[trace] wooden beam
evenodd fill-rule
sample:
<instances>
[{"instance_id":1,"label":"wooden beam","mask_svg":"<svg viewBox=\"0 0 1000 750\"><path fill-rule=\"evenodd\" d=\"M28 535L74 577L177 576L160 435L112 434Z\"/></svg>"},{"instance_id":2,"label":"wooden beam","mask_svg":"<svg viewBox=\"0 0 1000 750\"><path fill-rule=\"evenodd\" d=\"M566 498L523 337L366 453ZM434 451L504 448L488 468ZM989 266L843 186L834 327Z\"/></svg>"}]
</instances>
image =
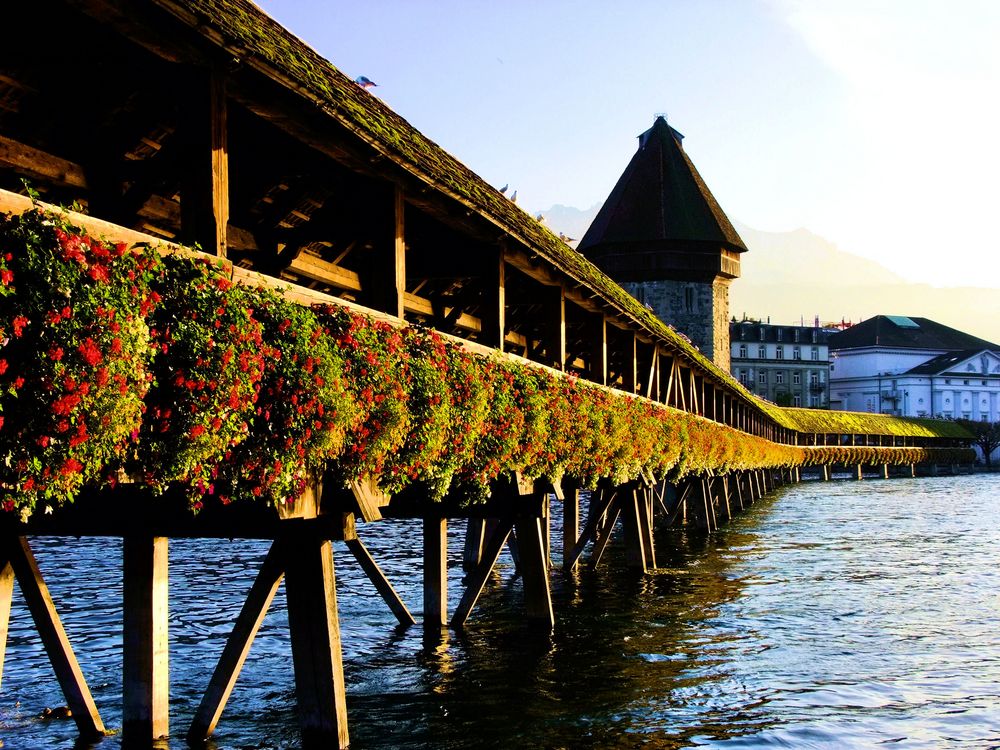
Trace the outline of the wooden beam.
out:
<instances>
[{"instance_id":1,"label":"wooden beam","mask_svg":"<svg viewBox=\"0 0 1000 750\"><path fill-rule=\"evenodd\" d=\"M9 560L3 560L0 564L0 685L2 685L2 679L8 635L9 621L12 600L14 577L14 572Z\"/></svg>"},{"instance_id":2,"label":"wooden beam","mask_svg":"<svg viewBox=\"0 0 1000 750\"><path fill-rule=\"evenodd\" d=\"M237 618L187 735L187 739L193 743L204 742L214 731L244 664L254 639L279 587L284 575L284 556L292 550L282 550L280 541L272 544L251 587L246 600Z\"/></svg>"},{"instance_id":3,"label":"wooden beam","mask_svg":"<svg viewBox=\"0 0 1000 750\"><path fill-rule=\"evenodd\" d=\"M67 187L85 190L88 186L84 170L79 164L64 159L14 140L0 134L0 168L13 170L31 181L36 181L59 187Z\"/></svg>"},{"instance_id":4,"label":"wooden beam","mask_svg":"<svg viewBox=\"0 0 1000 750\"><path fill-rule=\"evenodd\" d=\"M6 537L0 545L0 568L3 572L4 593L9 592L11 584L10 573L13 572L29 610L80 734L89 741L105 735L104 726L48 590L26 538L22 537ZM4 645L6 640L7 623L4 624ZM5 608L9 616L9 595Z\"/></svg>"},{"instance_id":5,"label":"wooden beam","mask_svg":"<svg viewBox=\"0 0 1000 750\"><path fill-rule=\"evenodd\" d=\"M368 577L402 626L409 626L415 624L415 620L391 584L360 539L356 537L346 540L346 544Z\"/></svg>"},{"instance_id":6,"label":"wooden beam","mask_svg":"<svg viewBox=\"0 0 1000 750\"><path fill-rule=\"evenodd\" d=\"M498 521L488 538L477 567L469 575L466 589L451 621L453 627L459 628L464 625L471 613L494 567L499 556L513 529L514 523L513 518L505 518Z\"/></svg>"},{"instance_id":7,"label":"wooden beam","mask_svg":"<svg viewBox=\"0 0 1000 750\"><path fill-rule=\"evenodd\" d=\"M382 190L371 198L380 205L372 206L371 219L375 224L373 229L376 240L362 284L368 286L368 305L377 309L403 319L405 311L406 271L404 226L405 206L403 190L393 183L387 196Z\"/></svg>"},{"instance_id":8,"label":"wooden beam","mask_svg":"<svg viewBox=\"0 0 1000 750\"><path fill-rule=\"evenodd\" d=\"M621 514L623 502L620 497L616 496L608 509L608 516L595 541L594 548L591 555L590 564L591 569L596 569L602 558L615 526Z\"/></svg>"},{"instance_id":9,"label":"wooden beam","mask_svg":"<svg viewBox=\"0 0 1000 750\"><path fill-rule=\"evenodd\" d=\"M553 628L555 621L548 579L548 563L545 549L543 519L535 517L518 517L515 522L515 531L518 541L520 557L520 568L522 575L528 619Z\"/></svg>"},{"instance_id":10,"label":"wooden beam","mask_svg":"<svg viewBox=\"0 0 1000 750\"><path fill-rule=\"evenodd\" d=\"M292 259L287 268L288 271L342 290L357 292L362 290L360 276L355 272L319 258L306 252L302 252Z\"/></svg>"},{"instance_id":11,"label":"wooden beam","mask_svg":"<svg viewBox=\"0 0 1000 750\"><path fill-rule=\"evenodd\" d=\"M501 244L497 249L495 257L488 257L482 280L482 300L480 308L481 325L478 329L481 333L480 340L484 345L496 347L502 351L507 333L506 328L506 272L505 249Z\"/></svg>"},{"instance_id":12,"label":"wooden beam","mask_svg":"<svg viewBox=\"0 0 1000 750\"><path fill-rule=\"evenodd\" d=\"M124 569L123 600L123 741L136 744L148 743L169 736L168 618L168 538L132 534L123 539Z\"/></svg>"},{"instance_id":13,"label":"wooden beam","mask_svg":"<svg viewBox=\"0 0 1000 750\"><path fill-rule=\"evenodd\" d=\"M573 558L573 551L579 536L579 523L580 517L579 492L576 487L567 487L564 492L563 507L563 568L565 572L571 572L577 569L577 560Z\"/></svg>"},{"instance_id":14,"label":"wooden beam","mask_svg":"<svg viewBox=\"0 0 1000 750\"><path fill-rule=\"evenodd\" d=\"M626 563L628 567L647 572L645 542L640 515L640 498L637 490L632 490L629 498L622 503L622 513L623 531L626 553Z\"/></svg>"}]
</instances>

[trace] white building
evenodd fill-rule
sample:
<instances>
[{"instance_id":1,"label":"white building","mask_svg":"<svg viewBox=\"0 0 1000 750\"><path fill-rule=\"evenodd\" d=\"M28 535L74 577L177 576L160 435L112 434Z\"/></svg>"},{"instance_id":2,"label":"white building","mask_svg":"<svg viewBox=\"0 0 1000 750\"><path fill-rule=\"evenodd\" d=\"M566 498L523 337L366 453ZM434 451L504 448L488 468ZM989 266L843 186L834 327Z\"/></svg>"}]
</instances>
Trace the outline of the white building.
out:
<instances>
[{"instance_id":1,"label":"white building","mask_svg":"<svg viewBox=\"0 0 1000 750\"><path fill-rule=\"evenodd\" d=\"M896 316L878 316L831 336L829 343L831 355L830 408L916 417L961 418L993 422L1000 421L1000 346L924 318Z\"/></svg>"}]
</instances>

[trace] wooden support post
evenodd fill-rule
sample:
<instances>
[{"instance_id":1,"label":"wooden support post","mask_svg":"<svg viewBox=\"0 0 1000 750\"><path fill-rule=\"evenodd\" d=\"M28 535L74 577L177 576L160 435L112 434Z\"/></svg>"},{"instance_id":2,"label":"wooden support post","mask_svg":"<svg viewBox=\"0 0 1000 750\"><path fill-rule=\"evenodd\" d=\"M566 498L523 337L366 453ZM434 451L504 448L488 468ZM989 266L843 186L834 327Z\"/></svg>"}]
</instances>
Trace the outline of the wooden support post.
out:
<instances>
[{"instance_id":1,"label":"wooden support post","mask_svg":"<svg viewBox=\"0 0 1000 750\"><path fill-rule=\"evenodd\" d=\"M824 481L830 481L831 476L830 467L828 464L822 464L822 475Z\"/></svg>"},{"instance_id":2,"label":"wooden support post","mask_svg":"<svg viewBox=\"0 0 1000 750\"><path fill-rule=\"evenodd\" d=\"M423 540L424 544L423 557L423 599L424 603L423 620L425 627L441 627L447 623L447 523L446 519L426 518L423 522Z\"/></svg>"},{"instance_id":3,"label":"wooden support post","mask_svg":"<svg viewBox=\"0 0 1000 750\"><path fill-rule=\"evenodd\" d=\"M184 165L181 170L184 180L181 190L181 241L188 244L199 244L206 253L225 257L229 216L228 135L228 113L225 77L221 70L213 70L207 75L201 70L195 72L186 94L190 98L187 111L183 119Z\"/></svg>"},{"instance_id":4,"label":"wooden support post","mask_svg":"<svg viewBox=\"0 0 1000 750\"><path fill-rule=\"evenodd\" d=\"M553 327L549 350L549 364L559 371L565 371L567 353L565 291L564 287L560 286L555 288L554 311L554 319L549 321Z\"/></svg>"},{"instance_id":5,"label":"wooden support post","mask_svg":"<svg viewBox=\"0 0 1000 750\"><path fill-rule=\"evenodd\" d=\"M565 494L563 502L563 568L565 572L571 572L577 569L577 558L573 558L573 551L579 537L579 525L580 515L579 492L576 486L564 489Z\"/></svg>"},{"instance_id":6,"label":"wooden support post","mask_svg":"<svg viewBox=\"0 0 1000 750\"><path fill-rule=\"evenodd\" d=\"M479 518L469 518L467 524L464 549L463 554L463 570L470 571L476 568L479 563L485 538L485 519Z\"/></svg>"},{"instance_id":7,"label":"wooden support post","mask_svg":"<svg viewBox=\"0 0 1000 750\"><path fill-rule=\"evenodd\" d=\"M360 539L356 537L346 540L346 544L368 577L402 626L409 626L415 624L415 620L398 594Z\"/></svg>"},{"instance_id":8,"label":"wooden support post","mask_svg":"<svg viewBox=\"0 0 1000 750\"><path fill-rule=\"evenodd\" d=\"M915 463L911 463L910 466L911 478L916 476L915 467Z\"/></svg>"},{"instance_id":9,"label":"wooden support post","mask_svg":"<svg viewBox=\"0 0 1000 750\"><path fill-rule=\"evenodd\" d=\"M132 744L141 744L169 736L168 591L168 538L132 534L123 539L124 576L123 587L123 741Z\"/></svg>"},{"instance_id":10,"label":"wooden support post","mask_svg":"<svg viewBox=\"0 0 1000 750\"><path fill-rule=\"evenodd\" d=\"M640 499L638 490L633 490L630 497L622 503L622 518L626 555L626 563L628 567L638 570L647 571L645 544L645 536L641 520L642 512L640 508Z\"/></svg>"},{"instance_id":11,"label":"wooden support post","mask_svg":"<svg viewBox=\"0 0 1000 750\"><path fill-rule=\"evenodd\" d=\"M857 481L862 481L863 477L863 469L862 464L858 463L856 471L856 477Z\"/></svg>"},{"instance_id":12,"label":"wooden support post","mask_svg":"<svg viewBox=\"0 0 1000 750\"><path fill-rule=\"evenodd\" d=\"M469 574L466 589L451 621L452 626L458 628L464 625L471 613L505 544L510 536L514 523L512 518L501 519L493 527L487 538L480 561L476 569Z\"/></svg>"},{"instance_id":13,"label":"wooden support post","mask_svg":"<svg viewBox=\"0 0 1000 750\"><path fill-rule=\"evenodd\" d=\"M636 393L638 388L637 347L637 340L634 331L630 330L625 332L621 339L623 343L624 368L623 369L623 389L632 394Z\"/></svg>"},{"instance_id":14,"label":"wooden support post","mask_svg":"<svg viewBox=\"0 0 1000 750\"><path fill-rule=\"evenodd\" d=\"M550 496L547 491L542 498L542 517L543 547L547 570L552 567L551 558L551 539Z\"/></svg>"},{"instance_id":15,"label":"wooden support post","mask_svg":"<svg viewBox=\"0 0 1000 750\"><path fill-rule=\"evenodd\" d=\"M0 645L0 660L5 653L13 582L16 578L65 698L82 738L92 740L105 735L104 726L48 590L26 538L22 537L6 537L0 545L0 619L2 641Z\"/></svg>"},{"instance_id":16,"label":"wooden support post","mask_svg":"<svg viewBox=\"0 0 1000 750\"><path fill-rule=\"evenodd\" d=\"M279 587L284 575L284 563L281 542L274 542L268 552L240 612L187 735L188 740L192 743L204 742L214 731L242 668L253 641Z\"/></svg>"},{"instance_id":17,"label":"wooden support post","mask_svg":"<svg viewBox=\"0 0 1000 750\"><path fill-rule=\"evenodd\" d=\"M724 475L716 482L716 486L719 490L718 496L719 502L719 508L724 515L727 522L731 520L732 516L729 493L728 476ZM718 484L721 480L721 486Z\"/></svg>"},{"instance_id":18,"label":"wooden support post","mask_svg":"<svg viewBox=\"0 0 1000 750\"><path fill-rule=\"evenodd\" d=\"M285 557L285 586L288 608L288 618L303 750L347 748L349 744L344 678L331 541L304 537L288 541L293 547Z\"/></svg>"},{"instance_id":19,"label":"wooden support post","mask_svg":"<svg viewBox=\"0 0 1000 750\"><path fill-rule=\"evenodd\" d=\"M542 518L532 517L520 517L515 520L515 526L521 558L521 567L528 618L533 621L553 627L555 622L548 580L548 567L545 555L542 522Z\"/></svg>"},{"instance_id":20,"label":"wooden support post","mask_svg":"<svg viewBox=\"0 0 1000 750\"><path fill-rule=\"evenodd\" d=\"M406 274L404 225L405 205L403 190L395 184L388 196L380 191L374 198L386 205L374 207L373 220L378 223L375 228L377 239L368 271L365 276L363 283L368 293L369 306L400 318L404 318L404 305Z\"/></svg>"},{"instance_id":21,"label":"wooden support post","mask_svg":"<svg viewBox=\"0 0 1000 750\"><path fill-rule=\"evenodd\" d=\"M741 511L745 509L746 505L744 502L743 492L744 474L743 472L738 471L734 473L735 497Z\"/></svg>"},{"instance_id":22,"label":"wooden support post","mask_svg":"<svg viewBox=\"0 0 1000 750\"><path fill-rule=\"evenodd\" d=\"M887 463L883 464L883 478L888 480L889 476L889 465L890 464Z\"/></svg>"},{"instance_id":23,"label":"wooden support post","mask_svg":"<svg viewBox=\"0 0 1000 750\"><path fill-rule=\"evenodd\" d=\"M564 561L564 565L575 566L587 544L592 539L597 539L599 529L603 527L600 522L602 517L606 515L607 511L616 498L616 493L602 490L595 501L595 494L591 494L591 501L584 529L579 538L576 542L570 555L568 561Z\"/></svg>"},{"instance_id":24,"label":"wooden support post","mask_svg":"<svg viewBox=\"0 0 1000 750\"><path fill-rule=\"evenodd\" d=\"M491 256L483 276L482 305L480 315L482 330L480 338L482 344L496 348L500 351L504 351L504 341L506 333L506 317L505 280L506 272L505 251L502 246L497 249L497 256Z\"/></svg>"},{"instance_id":25,"label":"wooden support post","mask_svg":"<svg viewBox=\"0 0 1000 750\"><path fill-rule=\"evenodd\" d=\"M607 323L604 314L596 314L593 323L593 327L589 329L588 340L591 347L589 365L589 377L591 381L603 385L607 385L608 375L608 356Z\"/></svg>"}]
</instances>

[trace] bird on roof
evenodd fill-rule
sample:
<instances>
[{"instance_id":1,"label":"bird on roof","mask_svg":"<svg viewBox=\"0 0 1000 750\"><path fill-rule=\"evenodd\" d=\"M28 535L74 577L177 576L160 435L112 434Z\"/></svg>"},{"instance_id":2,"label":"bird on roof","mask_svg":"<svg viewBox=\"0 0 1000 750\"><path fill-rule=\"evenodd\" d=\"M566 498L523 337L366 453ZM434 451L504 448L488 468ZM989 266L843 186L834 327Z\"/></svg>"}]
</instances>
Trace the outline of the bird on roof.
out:
<instances>
[{"instance_id":1,"label":"bird on roof","mask_svg":"<svg viewBox=\"0 0 1000 750\"><path fill-rule=\"evenodd\" d=\"M379 85L365 76L360 76L355 79L355 83L365 90Z\"/></svg>"},{"instance_id":2,"label":"bird on roof","mask_svg":"<svg viewBox=\"0 0 1000 750\"><path fill-rule=\"evenodd\" d=\"M509 187L509 183L503 186L499 191L502 194L506 193Z\"/></svg>"},{"instance_id":3,"label":"bird on roof","mask_svg":"<svg viewBox=\"0 0 1000 750\"><path fill-rule=\"evenodd\" d=\"M576 240L573 238L561 232L560 231L559 238L559 239L566 243L572 242Z\"/></svg>"},{"instance_id":4,"label":"bird on roof","mask_svg":"<svg viewBox=\"0 0 1000 750\"><path fill-rule=\"evenodd\" d=\"M544 221L544 217L542 213L539 213L535 216L535 220L540 223Z\"/></svg>"},{"instance_id":5,"label":"bird on roof","mask_svg":"<svg viewBox=\"0 0 1000 750\"><path fill-rule=\"evenodd\" d=\"M513 194L510 197L511 202L516 203L517 199L517 190L514 190Z\"/></svg>"}]
</instances>

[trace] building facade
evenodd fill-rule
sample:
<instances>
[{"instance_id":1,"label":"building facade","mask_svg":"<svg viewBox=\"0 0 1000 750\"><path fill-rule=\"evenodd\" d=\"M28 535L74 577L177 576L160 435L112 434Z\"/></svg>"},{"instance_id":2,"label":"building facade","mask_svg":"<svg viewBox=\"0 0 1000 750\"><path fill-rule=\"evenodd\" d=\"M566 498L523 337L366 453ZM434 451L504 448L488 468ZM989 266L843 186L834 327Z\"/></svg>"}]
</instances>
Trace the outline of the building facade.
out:
<instances>
[{"instance_id":1,"label":"building facade","mask_svg":"<svg viewBox=\"0 0 1000 750\"><path fill-rule=\"evenodd\" d=\"M830 364L828 342L831 332L816 326L800 326L778 325L753 321L731 321L730 329L731 372L748 390L779 405L814 408L828 408L830 403L829 378Z\"/></svg>"},{"instance_id":2,"label":"building facade","mask_svg":"<svg viewBox=\"0 0 1000 750\"><path fill-rule=\"evenodd\" d=\"M577 248L662 320L687 336L696 347L722 369L729 370L729 284L740 275L740 258L746 247L682 147L683 136L659 116L651 128L639 136L639 147Z\"/></svg>"},{"instance_id":3,"label":"building facade","mask_svg":"<svg viewBox=\"0 0 1000 750\"><path fill-rule=\"evenodd\" d=\"M831 405L838 409L917 417L960 418L991 422L1000 421L1000 346L924 318L899 316L876 316L831 337Z\"/></svg>"}]
</instances>

